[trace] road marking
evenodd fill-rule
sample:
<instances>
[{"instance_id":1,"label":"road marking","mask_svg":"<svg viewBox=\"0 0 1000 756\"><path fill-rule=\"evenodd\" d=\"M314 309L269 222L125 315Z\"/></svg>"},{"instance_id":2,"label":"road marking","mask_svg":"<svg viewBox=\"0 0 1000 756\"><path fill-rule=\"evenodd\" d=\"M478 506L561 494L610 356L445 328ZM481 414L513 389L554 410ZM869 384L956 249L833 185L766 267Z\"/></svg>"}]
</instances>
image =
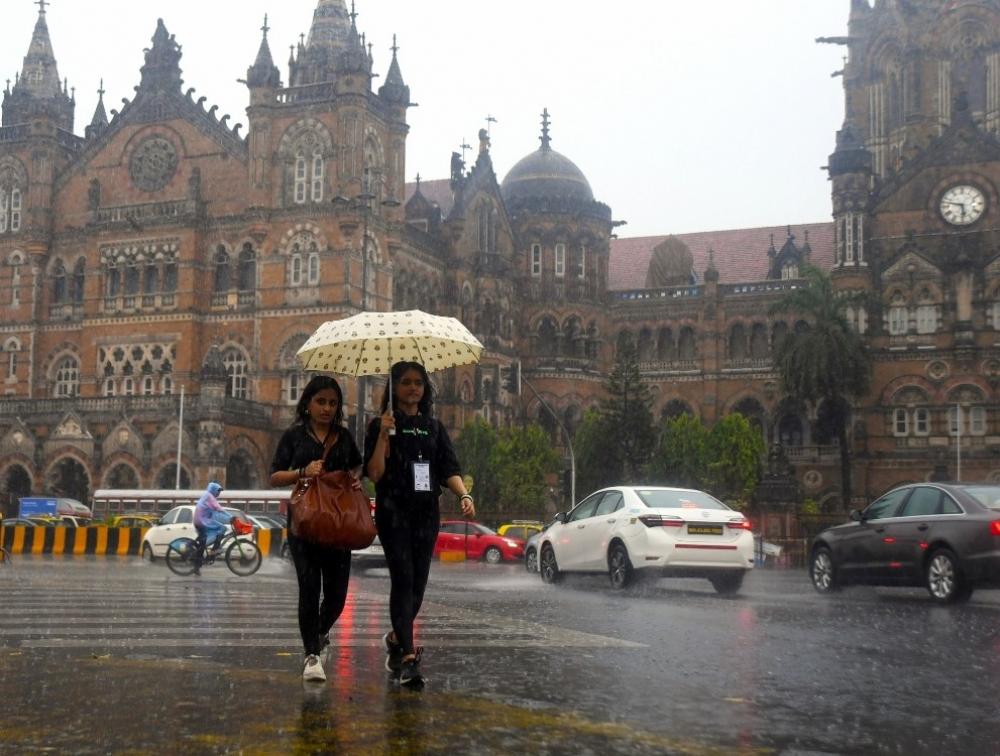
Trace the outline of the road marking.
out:
<instances>
[{"instance_id":1,"label":"road marking","mask_svg":"<svg viewBox=\"0 0 1000 756\"><path fill-rule=\"evenodd\" d=\"M297 598L281 596L262 597L250 592L232 593L222 584L205 584L194 595L187 591L181 596L160 590L96 597L89 591L58 590L50 596L18 591L5 598L5 610L0 622L3 646L29 649L54 648L121 649L250 647L296 649L302 644L295 621ZM473 610L457 610L436 602L425 602L417 627L418 641L432 649L436 644L465 648L643 648L643 644L510 617L496 616ZM330 636L334 647L380 647L388 616L387 596L354 590Z\"/></svg>"}]
</instances>

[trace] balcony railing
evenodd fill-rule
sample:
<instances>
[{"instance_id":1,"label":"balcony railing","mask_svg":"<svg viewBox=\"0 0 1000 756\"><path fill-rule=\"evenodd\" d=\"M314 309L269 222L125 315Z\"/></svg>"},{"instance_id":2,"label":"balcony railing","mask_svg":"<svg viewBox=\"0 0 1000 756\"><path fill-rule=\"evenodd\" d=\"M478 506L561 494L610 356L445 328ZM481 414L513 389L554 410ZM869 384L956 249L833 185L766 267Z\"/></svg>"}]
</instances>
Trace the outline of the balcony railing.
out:
<instances>
[{"instance_id":1,"label":"balcony railing","mask_svg":"<svg viewBox=\"0 0 1000 756\"><path fill-rule=\"evenodd\" d=\"M108 295L102 298L102 312L106 314L117 313L130 313L140 311L146 311L167 310L176 308L176 293L167 293L136 295Z\"/></svg>"},{"instance_id":2,"label":"balcony railing","mask_svg":"<svg viewBox=\"0 0 1000 756\"><path fill-rule=\"evenodd\" d=\"M789 461L796 462L831 462L838 461L840 457L840 449L838 445L805 445L803 446L788 446L784 447L784 451Z\"/></svg>"},{"instance_id":3,"label":"balcony railing","mask_svg":"<svg viewBox=\"0 0 1000 756\"><path fill-rule=\"evenodd\" d=\"M764 357L760 358L737 358L724 360L723 369L734 370L763 370L770 369L773 364L771 357Z\"/></svg>"},{"instance_id":4,"label":"balcony railing","mask_svg":"<svg viewBox=\"0 0 1000 756\"><path fill-rule=\"evenodd\" d=\"M720 292L723 296L730 295L740 295L770 293L779 293L798 289L804 287L804 281L797 279L786 279L784 280L770 280L758 282L752 282L733 284L724 284L720 286Z\"/></svg>"},{"instance_id":5,"label":"balcony railing","mask_svg":"<svg viewBox=\"0 0 1000 756\"><path fill-rule=\"evenodd\" d=\"M127 205L112 207L99 208L93 212L93 222L97 224L104 224L126 222L152 222L196 215L198 211L198 204L197 200L183 200Z\"/></svg>"},{"instance_id":6,"label":"balcony railing","mask_svg":"<svg viewBox=\"0 0 1000 756\"><path fill-rule=\"evenodd\" d=\"M614 301L626 302L635 301L648 301L683 298L695 298L703 296L703 286L681 286L656 289L625 290L613 292L612 297Z\"/></svg>"}]
</instances>

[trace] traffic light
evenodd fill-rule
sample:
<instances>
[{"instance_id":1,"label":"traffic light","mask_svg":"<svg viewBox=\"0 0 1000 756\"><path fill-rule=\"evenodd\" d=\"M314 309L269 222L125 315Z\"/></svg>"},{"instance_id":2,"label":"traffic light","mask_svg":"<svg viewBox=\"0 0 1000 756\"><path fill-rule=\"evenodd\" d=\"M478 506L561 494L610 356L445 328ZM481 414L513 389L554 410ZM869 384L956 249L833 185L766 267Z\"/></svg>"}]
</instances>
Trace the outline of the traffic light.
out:
<instances>
[{"instance_id":1,"label":"traffic light","mask_svg":"<svg viewBox=\"0 0 1000 756\"><path fill-rule=\"evenodd\" d=\"M521 391L521 365L519 361L513 361L509 367L504 370L503 384L505 389L509 394L520 395Z\"/></svg>"}]
</instances>

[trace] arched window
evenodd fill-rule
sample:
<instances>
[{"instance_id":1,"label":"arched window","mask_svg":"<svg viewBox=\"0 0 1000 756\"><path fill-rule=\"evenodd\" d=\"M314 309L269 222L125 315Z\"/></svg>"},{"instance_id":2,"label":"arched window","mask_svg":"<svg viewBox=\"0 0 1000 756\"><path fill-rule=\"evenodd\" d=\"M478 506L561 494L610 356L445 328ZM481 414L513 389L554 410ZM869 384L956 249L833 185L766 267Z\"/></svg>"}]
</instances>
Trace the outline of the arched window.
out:
<instances>
[{"instance_id":1,"label":"arched window","mask_svg":"<svg viewBox=\"0 0 1000 756\"><path fill-rule=\"evenodd\" d=\"M226 395L238 399L249 399L248 382L248 368L246 359L242 352L234 347L225 351L223 355L223 362L228 378L226 386Z\"/></svg>"},{"instance_id":2,"label":"arched window","mask_svg":"<svg viewBox=\"0 0 1000 756\"><path fill-rule=\"evenodd\" d=\"M172 255L164 259L163 266L163 284L162 288L164 293L172 293L176 292L178 283L178 271L176 259Z\"/></svg>"},{"instance_id":3,"label":"arched window","mask_svg":"<svg viewBox=\"0 0 1000 756\"><path fill-rule=\"evenodd\" d=\"M781 276L782 280L796 279L799 275L799 271L797 263L789 261L783 264L781 270Z\"/></svg>"},{"instance_id":4,"label":"arched window","mask_svg":"<svg viewBox=\"0 0 1000 756\"><path fill-rule=\"evenodd\" d=\"M314 243L308 256L307 275L307 280L310 285L318 285L320 278L320 260L318 251L316 251L316 247Z\"/></svg>"},{"instance_id":5,"label":"arched window","mask_svg":"<svg viewBox=\"0 0 1000 756\"><path fill-rule=\"evenodd\" d=\"M640 331L638 343L638 351L637 356L639 361L646 362L654 359L654 345L652 333L648 328L644 328Z\"/></svg>"},{"instance_id":6,"label":"arched window","mask_svg":"<svg viewBox=\"0 0 1000 756\"><path fill-rule=\"evenodd\" d=\"M53 304L63 304L67 298L67 286L65 266L61 260L57 260L53 268L52 281L52 300Z\"/></svg>"},{"instance_id":7,"label":"arched window","mask_svg":"<svg viewBox=\"0 0 1000 756\"><path fill-rule=\"evenodd\" d=\"M479 251L485 253L489 251L489 205L485 203L479 208L478 227L478 235Z\"/></svg>"},{"instance_id":8,"label":"arched window","mask_svg":"<svg viewBox=\"0 0 1000 756\"><path fill-rule=\"evenodd\" d=\"M566 246L562 243L557 243L554 248L554 271L555 277L560 278L565 277L566 265Z\"/></svg>"},{"instance_id":9,"label":"arched window","mask_svg":"<svg viewBox=\"0 0 1000 756\"><path fill-rule=\"evenodd\" d=\"M228 253L221 244L217 249L214 259L214 291L217 293L227 292L230 287L230 259Z\"/></svg>"},{"instance_id":10,"label":"arched window","mask_svg":"<svg viewBox=\"0 0 1000 756\"><path fill-rule=\"evenodd\" d=\"M546 317L540 323L538 329L537 341L538 345L538 354L544 356L555 356L557 352L557 334L558 330L554 321L550 318Z\"/></svg>"},{"instance_id":11,"label":"arched window","mask_svg":"<svg viewBox=\"0 0 1000 756\"><path fill-rule=\"evenodd\" d=\"M298 242L292 244L289 262L289 284L294 287L300 286L303 279L303 256L301 246Z\"/></svg>"},{"instance_id":12,"label":"arched window","mask_svg":"<svg viewBox=\"0 0 1000 756\"><path fill-rule=\"evenodd\" d=\"M322 202L324 194L324 187L325 165L322 152L318 147L313 151L312 158L311 197L312 202Z\"/></svg>"},{"instance_id":13,"label":"arched window","mask_svg":"<svg viewBox=\"0 0 1000 756\"><path fill-rule=\"evenodd\" d=\"M658 331L657 342L657 358L661 361L673 361L676 355L675 344L671 328L662 328Z\"/></svg>"},{"instance_id":14,"label":"arched window","mask_svg":"<svg viewBox=\"0 0 1000 756\"><path fill-rule=\"evenodd\" d=\"M79 393L79 365L77 359L71 356L66 356L58 362L55 373L54 388L55 396L61 398L69 398L76 397Z\"/></svg>"},{"instance_id":15,"label":"arched window","mask_svg":"<svg viewBox=\"0 0 1000 756\"><path fill-rule=\"evenodd\" d=\"M19 341L15 337L7 340L4 346L4 351L7 356L7 376L10 381L16 380L17 370L17 355L21 348Z\"/></svg>"},{"instance_id":16,"label":"arched window","mask_svg":"<svg viewBox=\"0 0 1000 756\"><path fill-rule=\"evenodd\" d=\"M155 262L150 261L146 263L143 273L143 294L147 296L152 296L156 294L159 288L159 270Z\"/></svg>"},{"instance_id":17,"label":"arched window","mask_svg":"<svg viewBox=\"0 0 1000 756\"><path fill-rule=\"evenodd\" d=\"M731 360L741 360L747 358L747 340L745 330L742 324L737 323L733 325L730 331L729 342L729 356Z\"/></svg>"},{"instance_id":18,"label":"arched window","mask_svg":"<svg viewBox=\"0 0 1000 756\"><path fill-rule=\"evenodd\" d=\"M122 381L122 395L127 396L133 396L135 393L135 383L134 378L130 377L125 377Z\"/></svg>"},{"instance_id":19,"label":"arched window","mask_svg":"<svg viewBox=\"0 0 1000 756\"><path fill-rule=\"evenodd\" d=\"M757 323L752 326L750 340L750 356L754 359L767 359L769 349L766 326L761 323Z\"/></svg>"},{"instance_id":20,"label":"arched window","mask_svg":"<svg viewBox=\"0 0 1000 756\"><path fill-rule=\"evenodd\" d=\"M680 333L678 347L679 360L689 361L697 359L697 347L694 330L689 326L682 328Z\"/></svg>"},{"instance_id":21,"label":"arched window","mask_svg":"<svg viewBox=\"0 0 1000 756\"><path fill-rule=\"evenodd\" d=\"M295 159L294 198L295 204L305 204L307 196L308 169L305 151L301 148L297 153Z\"/></svg>"},{"instance_id":22,"label":"arched window","mask_svg":"<svg viewBox=\"0 0 1000 756\"><path fill-rule=\"evenodd\" d=\"M22 197L20 188L16 186L6 186L0 185L0 234L7 233L16 233L21 230L22 210Z\"/></svg>"},{"instance_id":23,"label":"arched window","mask_svg":"<svg viewBox=\"0 0 1000 756\"><path fill-rule=\"evenodd\" d=\"M142 394L145 396L149 396L155 394L155 382L153 376L144 376L142 382Z\"/></svg>"},{"instance_id":24,"label":"arched window","mask_svg":"<svg viewBox=\"0 0 1000 756\"><path fill-rule=\"evenodd\" d=\"M917 333L922 334L934 333L937 329L937 307L934 303L934 298L930 291L925 288L921 292L918 298L918 304L916 310L916 319Z\"/></svg>"},{"instance_id":25,"label":"arched window","mask_svg":"<svg viewBox=\"0 0 1000 756\"><path fill-rule=\"evenodd\" d=\"M75 305L82 305L84 301L85 289L85 273L86 263L85 259L81 257L77 261L74 267L72 290L72 300Z\"/></svg>"},{"instance_id":26,"label":"arched window","mask_svg":"<svg viewBox=\"0 0 1000 756\"><path fill-rule=\"evenodd\" d=\"M109 377L104 380L103 387L103 395L106 397L111 397L116 395L116 386L114 378Z\"/></svg>"},{"instance_id":27,"label":"arched window","mask_svg":"<svg viewBox=\"0 0 1000 756\"><path fill-rule=\"evenodd\" d=\"M18 306L20 303L21 267L23 263L23 259L19 253L15 253L10 259L10 263L12 271L11 276L11 306ZM1000 324L996 327L1000 330Z\"/></svg>"},{"instance_id":28,"label":"arched window","mask_svg":"<svg viewBox=\"0 0 1000 756\"><path fill-rule=\"evenodd\" d=\"M238 265L238 275L237 279L239 291L245 292L252 291L256 288L256 254L249 241L243 245L243 247L239 254Z\"/></svg>"},{"instance_id":29,"label":"arched window","mask_svg":"<svg viewBox=\"0 0 1000 756\"><path fill-rule=\"evenodd\" d=\"M909 311L904 298L902 294L896 293L892 298L888 312L888 330L891 335L899 335L906 334L908 330Z\"/></svg>"},{"instance_id":30,"label":"arched window","mask_svg":"<svg viewBox=\"0 0 1000 756\"><path fill-rule=\"evenodd\" d=\"M164 395L173 395L173 379L169 376L164 376L161 380L160 393Z\"/></svg>"}]
</instances>

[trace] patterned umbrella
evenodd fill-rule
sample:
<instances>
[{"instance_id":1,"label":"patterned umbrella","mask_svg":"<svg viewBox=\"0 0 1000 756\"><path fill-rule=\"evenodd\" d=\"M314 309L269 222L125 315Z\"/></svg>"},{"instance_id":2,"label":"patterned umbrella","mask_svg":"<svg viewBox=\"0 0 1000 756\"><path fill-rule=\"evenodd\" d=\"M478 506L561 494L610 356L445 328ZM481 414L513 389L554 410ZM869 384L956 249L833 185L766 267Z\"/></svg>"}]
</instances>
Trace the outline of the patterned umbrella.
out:
<instances>
[{"instance_id":1,"label":"patterned umbrella","mask_svg":"<svg viewBox=\"0 0 1000 756\"><path fill-rule=\"evenodd\" d=\"M321 325L296 353L304 370L353 376L384 375L390 372L391 365L402 360L421 363L428 372L479 362L484 347L456 318L433 315L417 310L394 312L364 312L341 320L329 321Z\"/></svg>"}]
</instances>

